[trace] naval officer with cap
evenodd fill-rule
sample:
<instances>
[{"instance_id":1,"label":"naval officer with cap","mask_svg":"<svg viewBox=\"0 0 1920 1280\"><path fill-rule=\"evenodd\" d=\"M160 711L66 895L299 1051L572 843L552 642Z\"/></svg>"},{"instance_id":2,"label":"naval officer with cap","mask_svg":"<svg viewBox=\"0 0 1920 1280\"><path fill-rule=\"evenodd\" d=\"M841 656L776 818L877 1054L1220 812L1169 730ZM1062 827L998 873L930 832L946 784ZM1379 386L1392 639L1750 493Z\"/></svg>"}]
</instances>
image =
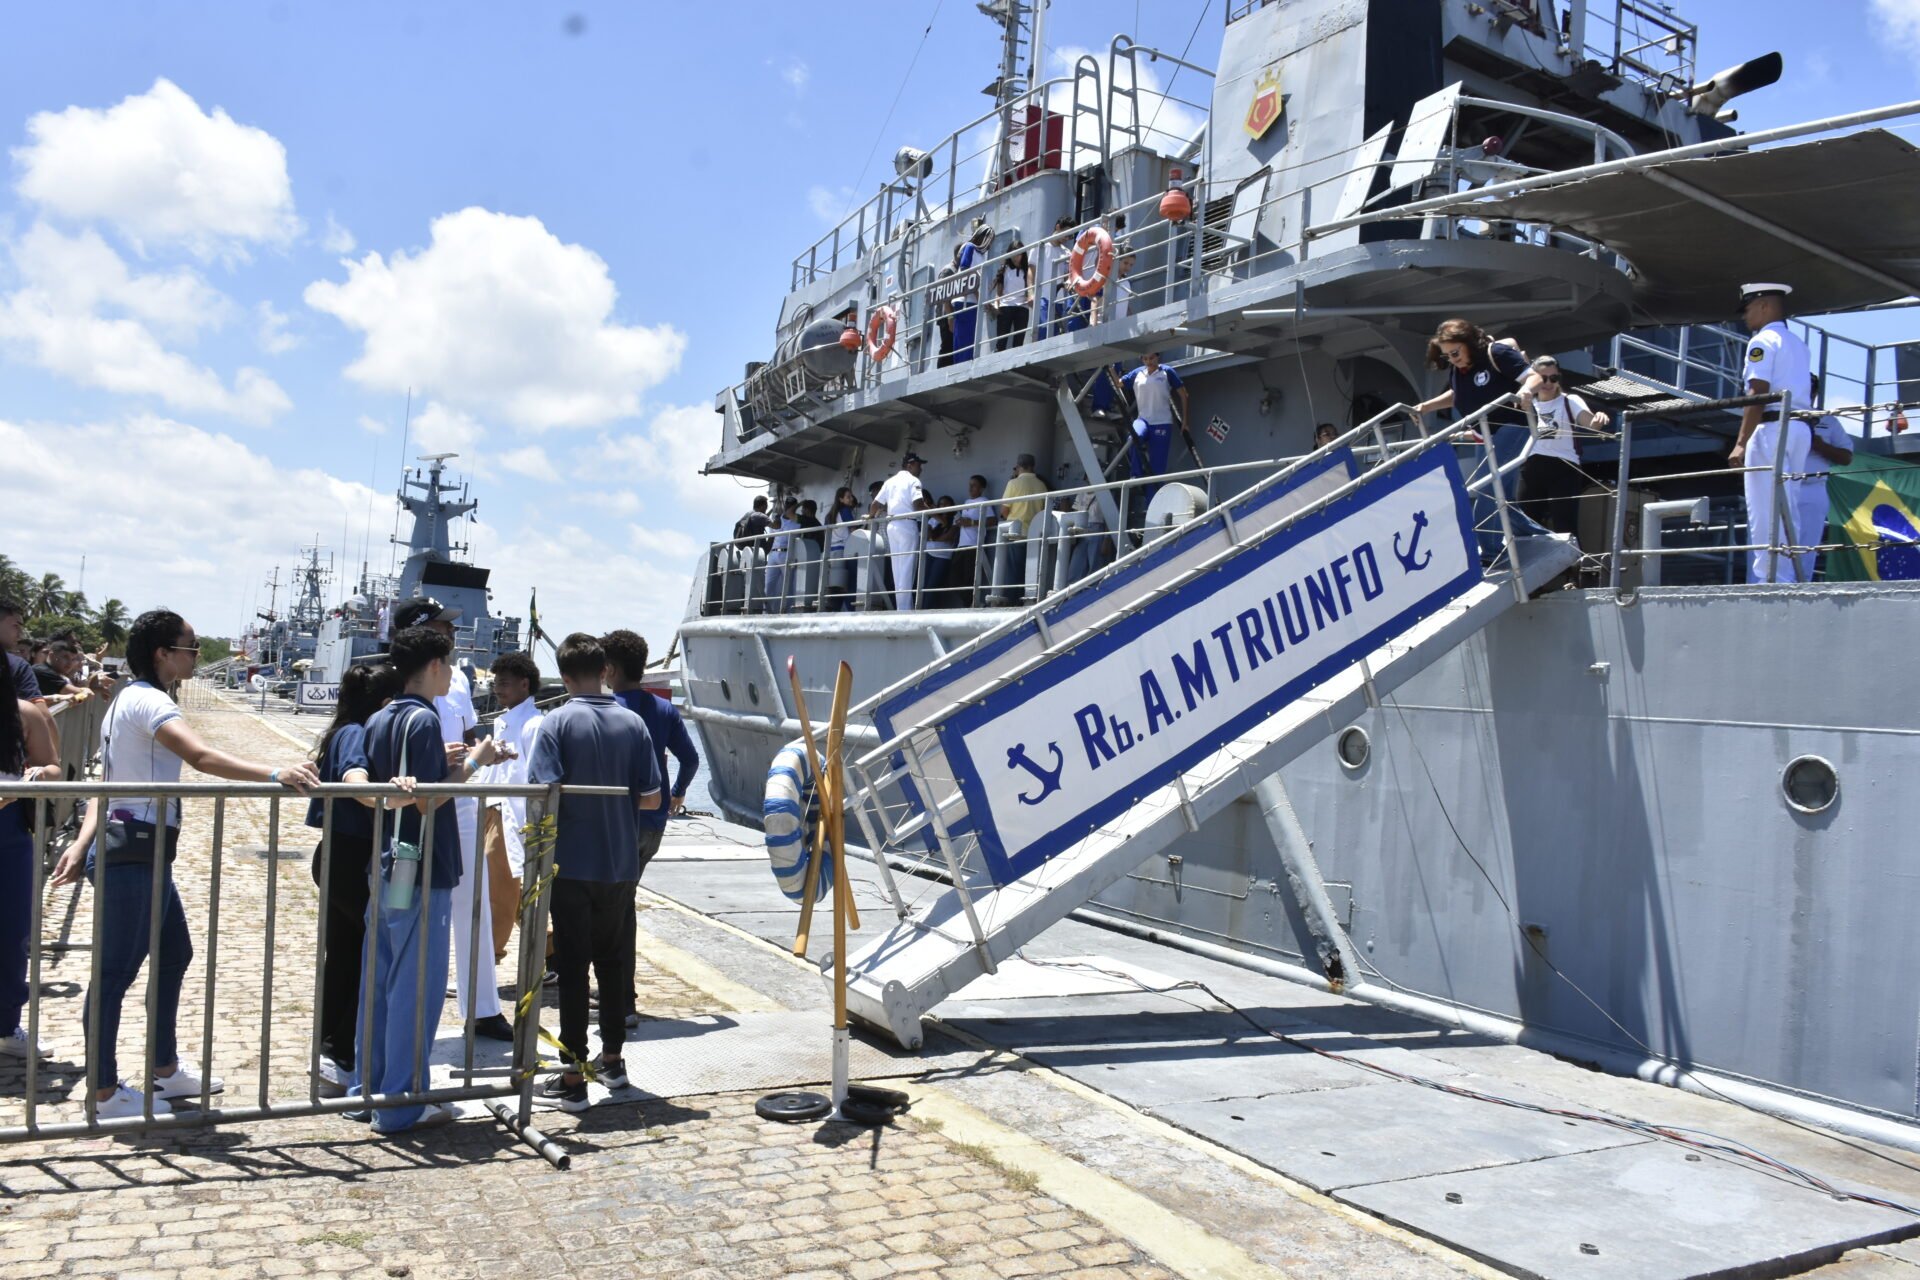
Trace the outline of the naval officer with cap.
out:
<instances>
[{"instance_id":1,"label":"naval officer with cap","mask_svg":"<svg viewBox=\"0 0 1920 1280\"><path fill-rule=\"evenodd\" d=\"M919 478L926 460L910 450L902 459L901 469L880 488L874 502L887 516L886 535L898 608L903 611L916 608L916 560L923 528L915 513L928 509L931 499Z\"/></svg>"},{"instance_id":2,"label":"naval officer with cap","mask_svg":"<svg viewBox=\"0 0 1920 1280\"><path fill-rule=\"evenodd\" d=\"M1782 445L1780 403L1749 405L1744 409L1736 443L1729 456L1731 465L1751 467L1743 476L1749 543L1808 543L1798 529L1788 530L1797 489L1797 477L1806 471L1810 434L1804 421L1789 421ZM1743 374L1749 394L1790 393L1792 410L1808 409L1812 402L1810 359L1806 344L1786 327L1789 285L1778 283L1743 284L1740 303L1743 322L1753 335L1747 347ZM1799 568L1790 552L1776 556L1764 549L1749 552L1749 582L1797 581ZM1778 449L1786 449L1782 467L1787 476L1785 511L1774 512L1774 468Z\"/></svg>"}]
</instances>

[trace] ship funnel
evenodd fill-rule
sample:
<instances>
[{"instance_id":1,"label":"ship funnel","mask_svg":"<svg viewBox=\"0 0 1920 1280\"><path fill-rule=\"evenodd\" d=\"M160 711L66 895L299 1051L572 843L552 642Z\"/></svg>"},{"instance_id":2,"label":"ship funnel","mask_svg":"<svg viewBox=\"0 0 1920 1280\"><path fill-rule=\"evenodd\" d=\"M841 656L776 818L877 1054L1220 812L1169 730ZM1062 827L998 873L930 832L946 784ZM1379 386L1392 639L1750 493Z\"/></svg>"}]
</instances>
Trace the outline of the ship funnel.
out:
<instances>
[{"instance_id":1,"label":"ship funnel","mask_svg":"<svg viewBox=\"0 0 1920 1280\"><path fill-rule=\"evenodd\" d=\"M897 175L908 180L924 179L932 174L933 161L927 153L917 148L903 145L896 153L893 164Z\"/></svg>"},{"instance_id":2,"label":"ship funnel","mask_svg":"<svg viewBox=\"0 0 1920 1280\"><path fill-rule=\"evenodd\" d=\"M1730 98L1777 83L1783 72L1783 61L1781 53L1773 52L1722 71L1703 83L1694 86L1689 95L1692 99L1690 110L1695 115L1715 116Z\"/></svg>"}]
</instances>

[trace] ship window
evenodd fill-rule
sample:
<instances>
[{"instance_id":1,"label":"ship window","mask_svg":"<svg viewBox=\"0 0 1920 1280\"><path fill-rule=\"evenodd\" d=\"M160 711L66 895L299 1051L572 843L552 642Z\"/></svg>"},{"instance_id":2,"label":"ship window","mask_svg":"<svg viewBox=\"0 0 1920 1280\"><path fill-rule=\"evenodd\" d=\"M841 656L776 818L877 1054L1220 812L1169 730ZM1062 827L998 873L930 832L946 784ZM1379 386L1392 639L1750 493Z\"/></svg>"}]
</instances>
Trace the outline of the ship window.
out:
<instances>
[{"instance_id":1,"label":"ship window","mask_svg":"<svg viewBox=\"0 0 1920 1280\"><path fill-rule=\"evenodd\" d=\"M1336 742L1336 752L1342 766L1351 771L1357 771L1366 765L1370 757L1370 737L1364 729L1356 725L1349 727L1340 734Z\"/></svg>"},{"instance_id":2,"label":"ship window","mask_svg":"<svg viewBox=\"0 0 1920 1280\"><path fill-rule=\"evenodd\" d=\"M1805 755L1790 761L1782 773L1781 786L1785 799L1792 808L1802 813L1817 814L1831 807L1837 798L1839 787L1837 774L1831 762L1819 756Z\"/></svg>"},{"instance_id":3,"label":"ship window","mask_svg":"<svg viewBox=\"0 0 1920 1280\"><path fill-rule=\"evenodd\" d=\"M750 682L747 688L749 699L753 705L758 705L760 700L756 683Z\"/></svg>"},{"instance_id":4,"label":"ship window","mask_svg":"<svg viewBox=\"0 0 1920 1280\"><path fill-rule=\"evenodd\" d=\"M719 683L723 699L731 702L731 691L728 683L726 679L722 678Z\"/></svg>"}]
</instances>

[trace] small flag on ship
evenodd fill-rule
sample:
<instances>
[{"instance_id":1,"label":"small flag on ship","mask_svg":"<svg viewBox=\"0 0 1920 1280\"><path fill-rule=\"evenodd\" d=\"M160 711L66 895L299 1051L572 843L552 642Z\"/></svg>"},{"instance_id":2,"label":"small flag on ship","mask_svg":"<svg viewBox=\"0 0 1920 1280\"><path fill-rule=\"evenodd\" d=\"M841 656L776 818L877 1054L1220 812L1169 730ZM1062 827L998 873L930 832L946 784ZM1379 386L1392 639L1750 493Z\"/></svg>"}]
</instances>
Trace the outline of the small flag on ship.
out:
<instances>
[{"instance_id":1,"label":"small flag on ship","mask_svg":"<svg viewBox=\"0 0 1920 1280\"><path fill-rule=\"evenodd\" d=\"M1216 414L1211 419L1207 428L1207 434L1215 443L1224 443L1230 431L1230 426L1223 418Z\"/></svg>"},{"instance_id":2,"label":"small flag on ship","mask_svg":"<svg viewBox=\"0 0 1920 1280\"><path fill-rule=\"evenodd\" d=\"M544 634L540 626L537 605L537 588L531 588L528 613L529 633L528 639L529 645L538 640L544 638Z\"/></svg>"}]
</instances>

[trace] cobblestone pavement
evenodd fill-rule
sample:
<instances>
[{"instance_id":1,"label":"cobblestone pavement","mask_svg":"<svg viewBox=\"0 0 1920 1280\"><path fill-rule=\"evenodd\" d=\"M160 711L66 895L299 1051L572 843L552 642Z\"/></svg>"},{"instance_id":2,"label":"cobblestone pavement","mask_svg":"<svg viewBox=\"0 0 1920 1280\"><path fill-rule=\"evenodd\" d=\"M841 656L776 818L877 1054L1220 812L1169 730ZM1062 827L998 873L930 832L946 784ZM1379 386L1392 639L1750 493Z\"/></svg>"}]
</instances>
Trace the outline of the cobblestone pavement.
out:
<instances>
[{"instance_id":1,"label":"cobblestone pavement","mask_svg":"<svg viewBox=\"0 0 1920 1280\"><path fill-rule=\"evenodd\" d=\"M340 1117L289 1119L224 1129L0 1146L0 1276L236 1277L307 1276L674 1275L678 1280L913 1275L975 1280L998 1276L1059 1275L1155 1280L1174 1273L975 1149L912 1122L882 1131L769 1125L755 1117L751 1094L602 1105L578 1117L544 1112L537 1123L574 1153L573 1170L559 1173L489 1119L386 1140ZM278 1100L304 1097L312 1008L316 893L307 872L312 841L299 804L279 806L279 860L262 858L275 828L268 802L229 802L221 870L212 1065L237 1103L258 1095L269 897L275 918L268 1093ZM86 951L51 952L43 972L42 1036L57 1052L42 1078L42 1119L78 1118ZM212 802L189 801L176 873L197 947L181 1012L183 1053L197 1060L207 970ZM290 760L297 749L254 717L227 706L192 705L191 720L211 744L253 759ZM642 1006L664 1016L716 1010L716 999L641 959ZM43 942L91 940L89 892L59 889L45 896ZM128 1075L137 1073L144 1032L141 982L128 996L121 1048ZM0 1125L21 1123L24 1079L17 1063L0 1064Z\"/></svg>"}]
</instances>

